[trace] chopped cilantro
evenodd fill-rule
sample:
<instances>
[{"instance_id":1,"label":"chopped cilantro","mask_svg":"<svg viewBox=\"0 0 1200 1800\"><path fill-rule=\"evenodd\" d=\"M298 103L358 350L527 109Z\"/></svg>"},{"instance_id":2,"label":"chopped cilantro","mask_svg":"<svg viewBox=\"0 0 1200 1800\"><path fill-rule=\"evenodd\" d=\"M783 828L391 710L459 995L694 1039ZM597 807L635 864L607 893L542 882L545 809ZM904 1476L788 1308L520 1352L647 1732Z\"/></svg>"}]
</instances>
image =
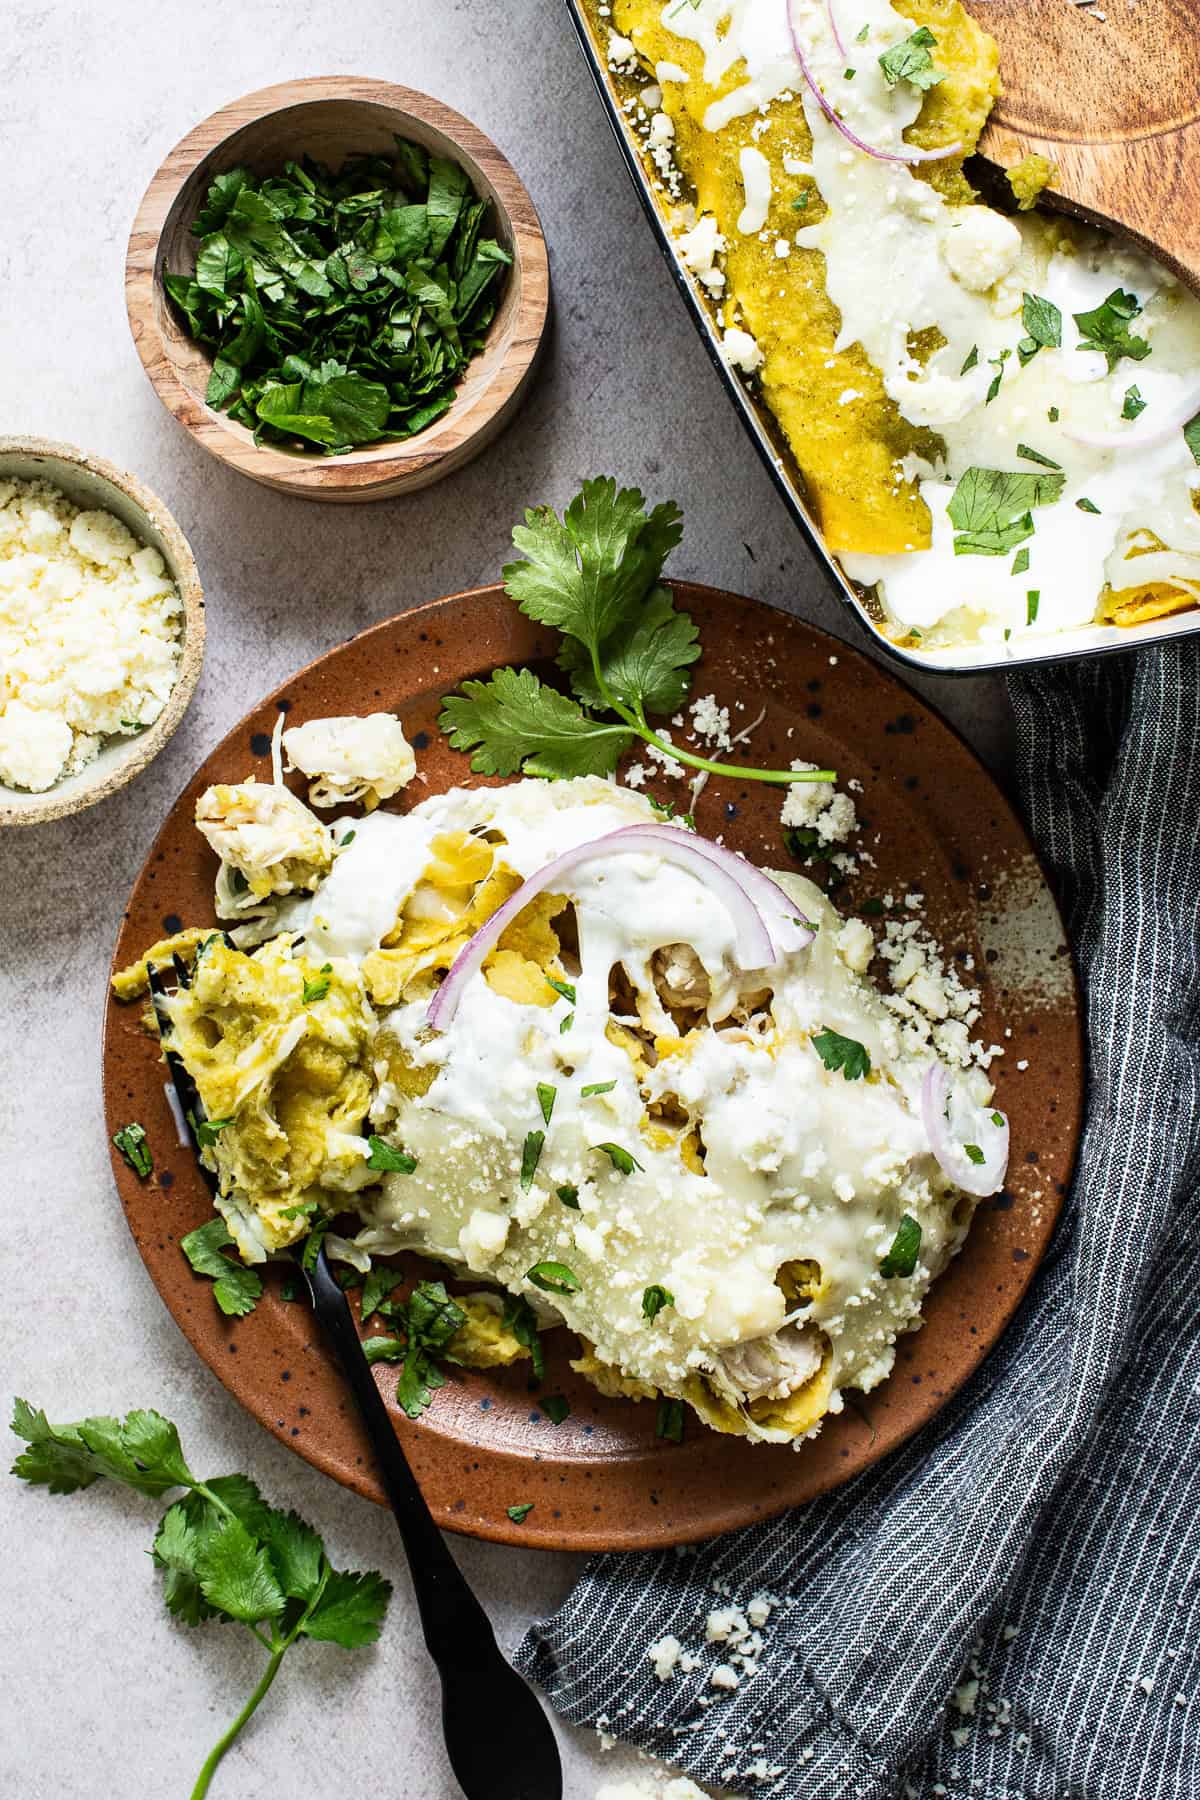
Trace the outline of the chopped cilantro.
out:
<instances>
[{"instance_id":1,"label":"chopped cilantro","mask_svg":"<svg viewBox=\"0 0 1200 1800\"><path fill-rule=\"evenodd\" d=\"M1060 409L1056 406L1052 406L1048 408L1047 415L1048 421L1052 423L1058 422L1061 416Z\"/></svg>"},{"instance_id":2,"label":"chopped cilantro","mask_svg":"<svg viewBox=\"0 0 1200 1800\"><path fill-rule=\"evenodd\" d=\"M1065 476L1058 472L1008 472L973 466L962 475L947 506L947 513L957 532L954 542L955 554L1007 555L1034 532L1031 508L1057 501L1065 484Z\"/></svg>"},{"instance_id":3,"label":"chopped cilantro","mask_svg":"<svg viewBox=\"0 0 1200 1800\"><path fill-rule=\"evenodd\" d=\"M855 42L865 42L869 36L870 28L869 24L865 24L855 36Z\"/></svg>"},{"instance_id":4,"label":"chopped cilantro","mask_svg":"<svg viewBox=\"0 0 1200 1800\"><path fill-rule=\"evenodd\" d=\"M522 1153L520 1184L523 1190L527 1190L531 1187L540 1159L545 1141L545 1133L541 1131L529 1131L525 1138Z\"/></svg>"},{"instance_id":5,"label":"chopped cilantro","mask_svg":"<svg viewBox=\"0 0 1200 1800\"><path fill-rule=\"evenodd\" d=\"M1051 470L1061 470L1062 465L1022 442L1017 444L1017 456Z\"/></svg>"},{"instance_id":6,"label":"chopped cilantro","mask_svg":"<svg viewBox=\"0 0 1200 1800\"><path fill-rule=\"evenodd\" d=\"M530 1351L534 1376L539 1382L545 1375L544 1353L539 1336L537 1315L525 1297L509 1295L505 1301L501 1318L501 1329L510 1332L519 1344Z\"/></svg>"},{"instance_id":7,"label":"chopped cilantro","mask_svg":"<svg viewBox=\"0 0 1200 1800\"><path fill-rule=\"evenodd\" d=\"M990 365L996 369L996 373L988 387L985 397L985 405L992 403L999 393L1005 366L1011 354L1010 350L1006 348L1000 351L998 357L988 359Z\"/></svg>"},{"instance_id":8,"label":"chopped cilantro","mask_svg":"<svg viewBox=\"0 0 1200 1800\"><path fill-rule=\"evenodd\" d=\"M576 1014L573 1011L564 1016L559 1026L559 1034L564 1035L572 1028Z\"/></svg>"},{"instance_id":9,"label":"chopped cilantro","mask_svg":"<svg viewBox=\"0 0 1200 1800\"><path fill-rule=\"evenodd\" d=\"M1024 545L1017 550L1013 562L1011 572L1014 576L1026 573L1030 565L1030 555L1028 546Z\"/></svg>"},{"instance_id":10,"label":"chopped cilantro","mask_svg":"<svg viewBox=\"0 0 1200 1800\"><path fill-rule=\"evenodd\" d=\"M629 1151L614 1143L605 1142L590 1147L596 1151L603 1152L608 1157L614 1168L620 1173L627 1176L633 1173L635 1169L640 1171L644 1168Z\"/></svg>"},{"instance_id":11,"label":"chopped cilantro","mask_svg":"<svg viewBox=\"0 0 1200 1800\"><path fill-rule=\"evenodd\" d=\"M1031 625L1037 620L1040 600L1040 590L1028 590L1027 595L1027 625Z\"/></svg>"},{"instance_id":12,"label":"chopped cilantro","mask_svg":"<svg viewBox=\"0 0 1200 1800\"><path fill-rule=\"evenodd\" d=\"M576 1001L576 989L574 984L562 981L550 976L544 976L545 980L552 990L573 1005Z\"/></svg>"},{"instance_id":13,"label":"chopped cilantro","mask_svg":"<svg viewBox=\"0 0 1200 1800\"><path fill-rule=\"evenodd\" d=\"M684 1423L684 1403L679 1398L661 1395L658 1401L656 1412L656 1434L658 1438L675 1443L682 1442Z\"/></svg>"},{"instance_id":14,"label":"chopped cilantro","mask_svg":"<svg viewBox=\"0 0 1200 1800\"><path fill-rule=\"evenodd\" d=\"M111 1140L127 1164L141 1180L146 1181L153 1171L153 1160L145 1131L140 1123L131 1122L118 1130Z\"/></svg>"},{"instance_id":15,"label":"chopped cilantro","mask_svg":"<svg viewBox=\"0 0 1200 1800\"><path fill-rule=\"evenodd\" d=\"M1095 515L1100 515L1101 509L1089 498L1085 497L1081 497L1075 503L1078 510Z\"/></svg>"},{"instance_id":16,"label":"chopped cilantro","mask_svg":"<svg viewBox=\"0 0 1200 1800\"><path fill-rule=\"evenodd\" d=\"M374 1171L412 1174L418 1165L417 1159L406 1152L395 1148L376 1135L371 1135L368 1140L369 1148L367 1166Z\"/></svg>"},{"instance_id":17,"label":"chopped cilantro","mask_svg":"<svg viewBox=\"0 0 1200 1800\"><path fill-rule=\"evenodd\" d=\"M563 1184L556 1188L555 1192L557 1197L563 1205L572 1210L580 1210L579 1195L578 1188L572 1184Z\"/></svg>"},{"instance_id":18,"label":"chopped cilantro","mask_svg":"<svg viewBox=\"0 0 1200 1800\"><path fill-rule=\"evenodd\" d=\"M357 834L355 829L351 829L342 836L338 842L339 849L346 849L355 839Z\"/></svg>"},{"instance_id":19,"label":"chopped cilantro","mask_svg":"<svg viewBox=\"0 0 1200 1800\"><path fill-rule=\"evenodd\" d=\"M1130 333L1129 325L1143 310L1137 298L1118 287L1096 309L1072 315L1082 337L1076 349L1101 352L1105 356L1110 374L1124 356L1139 362L1150 354L1151 347L1146 340Z\"/></svg>"},{"instance_id":20,"label":"chopped cilantro","mask_svg":"<svg viewBox=\"0 0 1200 1800\"><path fill-rule=\"evenodd\" d=\"M880 1263L880 1274L886 1279L911 1276L915 1269L920 1249L922 1235L920 1223L909 1215L904 1213L889 1251Z\"/></svg>"},{"instance_id":21,"label":"chopped cilantro","mask_svg":"<svg viewBox=\"0 0 1200 1800\"><path fill-rule=\"evenodd\" d=\"M574 1272L565 1264L551 1260L538 1262L526 1272L526 1278L543 1291L565 1295L579 1291L582 1285Z\"/></svg>"},{"instance_id":22,"label":"chopped cilantro","mask_svg":"<svg viewBox=\"0 0 1200 1800\"><path fill-rule=\"evenodd\" d=\"M612 1091L616 1087L617 1083L615 1079L612 1080L588 1084L581 1089L581 1098L586 1098Z\"/></svg>"},{"instance_id":23,"label":"chopped cilantro","mask_svg":"<svg viewBox=\"0 0 1200 1800\"><path fill-rule=\"evenodd\" d=\"M992 1113L991 1118L993 1124L999 1128L1003 1127L1005 1123L1004 1115L997 1111Z\"/></svg>"},{"instance_id":24,"label":"chopped cilantro","mask_svg":"<svg viewBox=\"0 0 1200 1800\"><path fill-rule=\"evenodd\" d=\"M544 1122L549 1125L553 1111L556 1098L556 1087L550 1084L538 1083L536 1091Z\"/></svg>"},{"instance_id":25,"label":"chopped cilantro","mask_svg":"<svg viewBox=\"0 0 1200 1800\"><path fill-rule=\"evenodd\" d=\"M844 1080L849 1081L864 1078L870 1073L871 1065L869 1053L864 1045L857 1041L827 1028L812 1037L813 1046L827 1071L834 1072L841 1071Z\"/></svg>"},{"instance_id":26,"label":"chopped cilantro","mask_svg":"<svg viewBox=\"0 0 1200 1800\"><path fill-rule=\"evenodd\" d=\"M513 1522L518 1524L523 1523L535 1505L534 1501L511 1505L506 1508L507 1515Z\"/></svg>"},{"instance_id":27,"label":"chopped cilantro","mask_svg":"<svg viewBox=\"0 0 1200 1800\"><path fill-rule=\"evenodd\" d=\"M196 1124L196 1141L202 1147L209 1147L215 1143L220 1133L234 1122L232 1116L223 1118L198 1120Z\"/></svg>"},{"instance_id":28,"label":"chopped cilantro","mask_svg":"<svg viewBox=\"0 0 1200 1800\"><path fill-rule=\"evenodd\" d=\"M1183 435L1188 448L1196 464L1200 466L1200 412L1183 427Z\"/></svg>"},{"instance_id":29,"label":"chopped cilantro","mask_svg":"<svg viewBox=\"0 0 1200 1800\"><path fill-rule=\"evenodd\" d=\"M322 975L314 979L305 981L302 993L302 1002L306 1005L321 1000L328 994L330 982L327 976Z\"/></svg>"},{"instance_id":30,"label":"chopped cilantro","mask_svg":"<svg viewBox=\"0 0 1200 1800\"><path fill-rule=\"evenodd\" d=\"M1126 420L1134 420L1145 410L1146 402L1141 395L1138 386L1134 383L1125 391L1122 408L1121 417Z\"/></svg>"},{"instance_id":31,"label":"chopped cilantro","mask_svg":"<svg viewBox=\"0 0 1200 1800\"><path fill-rule=\"evenodd\" d=\"M1041 296L1024 293L1022 299L1022 321L1026 332L1037 349L1061 347L1062 319L1061 311L1055 303Z\"/></svg>"},{"instance_id":32,"label":"chopped cilantro","mask_svg":"<svg viewBox=\"0 0 1200 1800\"><path fill-rule=\"evenodd\" d=\"M979 359L978 344L971 347L960 369L960 378L978 365Z\"/></svg>"},{"instance_id":33,"label":"chopped cilantro","mask_svg":"<svg viewBox=\"0 0 1200 1800\"><path fill-rule=\"evenodd\" d=\"M972 1143L966 1143L962 1146L971 1164L982 1165L986 1159L981 1147Z\"/></svg>"},{"instance_id":34,"label":"chopped cilantro","mask_svg":"<svg viewBox=\"0 0 1200 1800\"><path fill-rule=\"evenodd\" d=\"M937 46L937 39L927 26L921 26L904 39L880 55L878 61L888 85L893 87L902 80L907 80L920 91L926 91L945 80L945 72L935 68L930 52Z\"/></svg>"},{"instance_id":35,"label":"chopped cilantro","mask_svg":"<svg viewBox=\"0 0 1200 1800\"><path fill-rule=\"evenodd\" d=\"M225 1316L240 1317L250 1312L263 1292L263 1285L258 1273L222 1253L235 1243L223 1218L216 1217L182 1237L180 1246L194 1272L214 1279L213 1298Z\"/></svg>"},{"instance_id":36,"label":"chopped cilantro","mask_svg":"<svg viewBox=\"0 0 1200 1800\"><path fill-rule=\"evenodd\" d=\"M642 1315L649 1321L653 1321L664 1307L673 1307L675 1303L673 1293L658 1284L652 1284L644 1290L642 1298Z\"/></svg>"}]
</instances>

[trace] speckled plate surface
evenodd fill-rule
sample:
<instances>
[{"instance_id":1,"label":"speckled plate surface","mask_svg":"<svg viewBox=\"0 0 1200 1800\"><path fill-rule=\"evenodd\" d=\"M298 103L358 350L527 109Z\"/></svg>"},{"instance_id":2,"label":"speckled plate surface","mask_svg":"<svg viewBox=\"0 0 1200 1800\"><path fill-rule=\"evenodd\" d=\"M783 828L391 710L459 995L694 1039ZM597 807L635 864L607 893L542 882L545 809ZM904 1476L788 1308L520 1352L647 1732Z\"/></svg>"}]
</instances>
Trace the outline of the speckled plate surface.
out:
<instances>
[{"instance_id":1,"label":"speckled plate surface","mask_svg":"<svg viewBox=\"0 0 1200 1800\"><path fill-rule=\"evenodd\" d=\"M674 584L706 648L692 692L715 694L742 724L767 707L753 740L754 761L777 765L800 755L860 781L863 861L832 895L845 912L892 897L923 893L925 918L948 952L970 958L985 1001L978 1033L1006 1050L995 1066L998 1102L1011 1117L1012 1155L1008 1188L980 1206L966 1247L929 1295L924 1329L902 1340L893 1377L797 1451L713 1435L690 1416L680 1446L655 1440L653 1405L607 1400L568 1369L576 1340L566 1330L547 1335L547 1393L564 1392L573 1411L558 1427L541 1414L524 1365L508 1371L461 1372L416 1424L392 1412L435 1516L447 1528L494 1540L553 1548L626 1549L697 1540L777 1513L860 1473L930 1419L978 1365L1012 1316L1048 1243L1072 1164L1081 1123L1083 1072L1077 989L1058 914L1026 832L992 780L956 734L893 677L831 637L760 604L704 587ZM192 824L195 798L210 782L269 776L269 734L280 708L299 718L389 708L401 715L428 783L411 788L413 801L470 778L467 759L449 750L435 725L442 695L465 677L548 658L555 647L495 586L442 600L376 626L318 660L260 703L209 757L172 810L133 889L114 953L120 967L181 922L210 924L215 861ZM179 1238L210 1215L209 1195L189 1153L177 1147L155 1043L139 1029L138 1008L108 1005L103 1054L108 1130L140 1119L155 1151L156 1175L143 1186L114 1153L115 1178L136 1244L175 1321L233 1394L273 1433L314 1465L377 1502L383 1499L358 1423L305 1304L281 1300L282 1270L249 1318L227 1321L179 1252ZM712 781L700 801L698 825L767 865L781 862L778 788ZM535 1503L519 1526L506 1516L509 1504ZM375 1372L390 1398L396 1373L382 1364Z\"/></svg>"}]
</instances>

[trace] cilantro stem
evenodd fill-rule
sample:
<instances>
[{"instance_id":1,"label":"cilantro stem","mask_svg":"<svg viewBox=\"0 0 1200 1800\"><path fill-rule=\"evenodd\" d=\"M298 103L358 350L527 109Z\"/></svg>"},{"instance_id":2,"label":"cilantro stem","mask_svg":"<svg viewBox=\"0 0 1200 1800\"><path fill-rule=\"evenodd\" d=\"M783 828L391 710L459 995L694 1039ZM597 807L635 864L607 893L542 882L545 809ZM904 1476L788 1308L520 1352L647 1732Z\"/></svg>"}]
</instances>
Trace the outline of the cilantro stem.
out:
<instances>
[{"instance_id":1,"label":"cilantro stem","mask_svg":"<svg viewBox=\"0 0 1200 1800\"><path fill-rule=\"evenodd\" d=\"M635 711L624 708L607 687L594 660L594 671L600 691L610 706L647 741L669 756L685 764L713 775L783 784L798 782L836 781L836 770L766 770L750 766L726 764L697 756L664 740L650 728L640 707Z\"/></svg>"},{"instance_id":2,"label":"cilantro stem","mask_svg":"<svg viewBox=\"0 0 1200 1800\"><path fill-rule=\"evenodd\" d=\"M254 1713L270 1689L286 1652L293 1641L293 1635L276 1644L262 1676L242 1709L213 1748L203 1766L191 1795L191 1800L201 1800L208 1794L212 1778L220 1761Z\"/></svg>"}]
</instances>

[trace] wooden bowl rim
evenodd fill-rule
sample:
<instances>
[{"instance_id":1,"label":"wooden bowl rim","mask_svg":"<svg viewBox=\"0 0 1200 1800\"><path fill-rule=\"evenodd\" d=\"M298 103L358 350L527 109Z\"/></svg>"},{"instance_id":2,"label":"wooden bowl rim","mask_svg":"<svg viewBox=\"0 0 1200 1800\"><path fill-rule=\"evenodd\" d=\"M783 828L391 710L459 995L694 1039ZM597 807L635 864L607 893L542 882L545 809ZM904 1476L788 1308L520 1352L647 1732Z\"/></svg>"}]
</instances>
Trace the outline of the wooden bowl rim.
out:
<instances>
[{"instance_id":1,"label":"wooden bowl rim","mask_svg":"<svg viewBox=\"0 0 1200 1800\"><path fill-rule=\"evenodd\" d=\"M127 247L125 285L127 312L135 348L161 402L204 448L235 469L278 489L306 495L316 488L369 498L373 484L362 481L364 468L377 476L380 499L395 495L384 483L399 474L430 468L483 433L530 373L544 334L549 311L549 264L544 235L533 201L507 158L479 127L445 103L418 90L374 78L348 75L305 77L260 88L221 107L201 121L173 147L150 180L134 218ZM157 320L155 274L162 234L187 182L235 135L278 113L335 100L388 108L401 119L410 118L448 138L474 183L482 177L495 189L512 246L520 294L509 345L469 409L478 415L463 435L463 414L454 407L414 438L388 440L334 457L285 452L268 446L253 447L250 439L179 377ZM452 446L440 447L437 440L454 419L457 434ZM510 386L495 392L499 378L516 375ZM204 431L197 430L196 408L202 411ZM247 465L247 445L253 450L253 471Z\"/></svg>"},{"instance_id":2,"label":"wooden bowl rim","mask_svg":"<svg viewBox=\"0 0 1200 1800\"><path fill-rule=\"evenodd\" d=\"M179 592L184 614L179 667L176 682L159 717L142 732L125 740L125 749L116 767L106 766L89 781L86 769L83 773L84 785L56 799L54 788L30 804L18 807L5 803L4 797L16 791L0 783L0 827L39 824L81 812L120 789L154 759L178 726L196 688L204 656L206 632L203 592L191 546L166 504L138 478L108 460L67 443L26 435L0 436L0 458L13 453L42 457L96 474L123 493L166 542L169 568Z\"/></svg>"}]
</instances>

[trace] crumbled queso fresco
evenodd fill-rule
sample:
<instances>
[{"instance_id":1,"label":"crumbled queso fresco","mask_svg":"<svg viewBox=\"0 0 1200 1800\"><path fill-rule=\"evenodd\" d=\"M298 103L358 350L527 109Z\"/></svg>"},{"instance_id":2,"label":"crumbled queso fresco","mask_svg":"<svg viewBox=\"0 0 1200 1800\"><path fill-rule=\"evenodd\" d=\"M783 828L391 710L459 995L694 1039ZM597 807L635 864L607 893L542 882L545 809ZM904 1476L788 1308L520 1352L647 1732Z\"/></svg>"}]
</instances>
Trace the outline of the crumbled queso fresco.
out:
<instances>
[{"instance_id":1,"label":"crumbled queso fresco","mask_svg":"<svg viewBox=\"0 0 1200 1800\"><path fill-rule=\"evenodd\" d=\"M48 482L0 481L0 783L40 793L90 763L107 737L131 734L158 718L175 683L180 653L181 611L179 596L156 549L140 544L119 519L104 510L81 510Z\"/></svg>"}]
</instances>

